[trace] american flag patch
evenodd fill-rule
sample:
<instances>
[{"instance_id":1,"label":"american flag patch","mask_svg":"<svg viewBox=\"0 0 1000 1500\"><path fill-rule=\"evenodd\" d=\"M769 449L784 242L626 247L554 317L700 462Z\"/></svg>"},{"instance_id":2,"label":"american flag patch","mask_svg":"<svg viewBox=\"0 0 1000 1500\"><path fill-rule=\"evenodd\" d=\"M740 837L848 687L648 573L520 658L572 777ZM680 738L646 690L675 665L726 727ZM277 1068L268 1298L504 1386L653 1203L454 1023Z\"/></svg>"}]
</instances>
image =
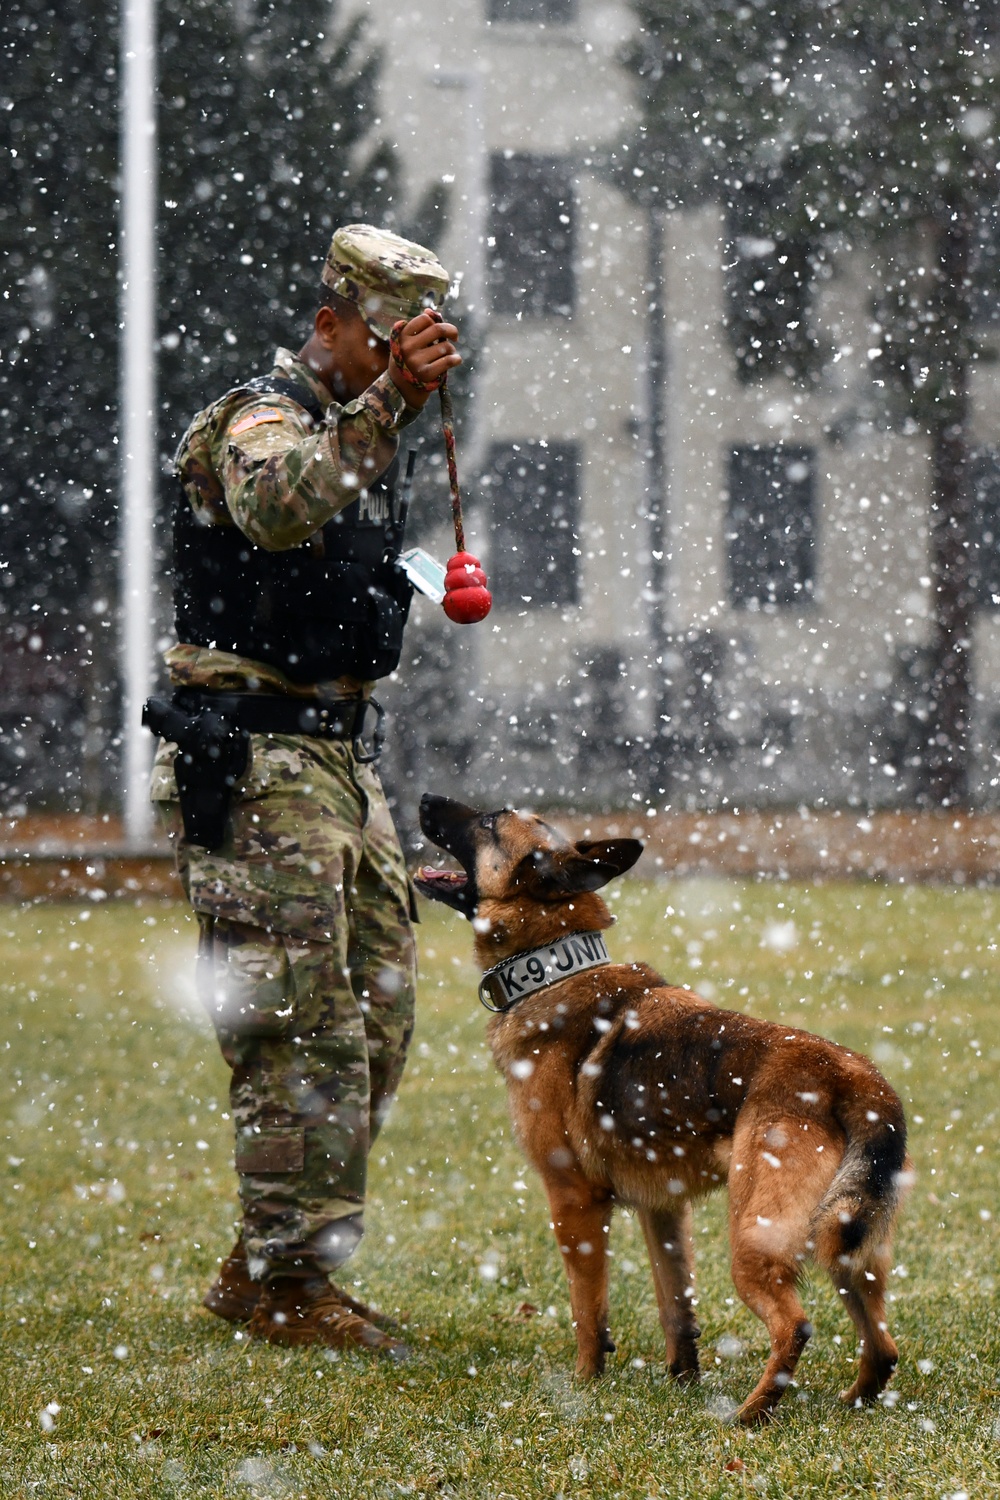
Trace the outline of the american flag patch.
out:
<instances>
[{"instance_id":1,"label":"american flag patch","mask_svg":"<svg viewBox=\"0 0 1000 1500\"><path fill-rule=\"evenodd\" d=\"M230 430L230 436L239 435L260 425L271 422L278 422L283 420L283 413L273 408L264 408L253 412L240 419Z\"/></svg>"}]
</instances>

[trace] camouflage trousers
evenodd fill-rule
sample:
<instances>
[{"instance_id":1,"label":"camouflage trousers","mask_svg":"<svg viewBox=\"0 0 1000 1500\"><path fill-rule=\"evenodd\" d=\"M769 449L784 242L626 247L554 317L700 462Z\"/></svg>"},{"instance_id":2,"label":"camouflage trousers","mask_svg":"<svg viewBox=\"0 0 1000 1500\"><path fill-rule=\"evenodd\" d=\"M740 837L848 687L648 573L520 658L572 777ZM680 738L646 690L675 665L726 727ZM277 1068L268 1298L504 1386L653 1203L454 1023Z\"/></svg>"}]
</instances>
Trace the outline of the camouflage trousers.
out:
<instances>
[{"instance_id":1,"label":"camouflage trousers","mask_svg":"<svg viewBox=\"0 0 1000 1500\"><path fill-rule=\"evenodd\" d=\"M356 760L349 742L254 734L251 765L236 791L226 843L212 854L184 842L173 774L174 746L160 745L154 768L152 794L175 845L179 871L200 926L198 985L231 1072L231 1103L246 1243L253 1273L265 1277L298 1268L328 1272L347 1258L362 1237L368 1154L400 1082L413 1024L416 972L412 900L401 850L376 771Z\"/></svg>"}]
</instances>

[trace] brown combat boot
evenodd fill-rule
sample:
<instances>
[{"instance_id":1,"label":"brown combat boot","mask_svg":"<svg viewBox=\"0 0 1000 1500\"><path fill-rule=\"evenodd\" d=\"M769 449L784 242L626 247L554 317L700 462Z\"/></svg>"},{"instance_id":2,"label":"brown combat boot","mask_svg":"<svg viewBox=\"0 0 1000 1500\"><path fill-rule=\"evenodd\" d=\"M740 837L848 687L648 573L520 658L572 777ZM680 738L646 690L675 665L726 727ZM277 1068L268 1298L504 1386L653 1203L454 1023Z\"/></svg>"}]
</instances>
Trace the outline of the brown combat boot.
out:
<instances>
[{"instance_id":1,"label":"brown combat boot","mask_svg":"<svg viewBox=\"0 0 1000 1500\"><path fill-rule=\"evenodd\" d=\"M249 1273L245 1244L241 1233L227 1259L223 1262L216 1280L203 1297L203 1306L221 1318L234 1323L245 1323L250 1321L260 1297L262 1284L252 1279ZM398 1334L401 1330L401 1324L389 1315L378 1311L331 1282L332 1293L350 1311L383 1331Z\"/></svg>"},{"instance_id":2,"label":"brown combat boot","mask_svg":"<svg viewBox=\"0 0 1000 1500\"><path fill-rule=\"evenodd\" d=\"M295 1346L321 1344L337 1349L357 1349L384 1354L398 1361L404 1360L410 1352L406 1344L389 1336L345 1305L324 1277L305 1278L285 1276L275 1278L264 1284L249 1326L250 1336L283 1346Z\"/></svg>"},{"instance_id":3,"label":"brown combat boot","mask_svg":"<svg viewBox=\"0 0 1000 1500\"><path fill-rule=\"evenodd\" d=\"M336 1284L331 1282L331 1289L340 1302L353 1313L385 1332L398 1334L403 1330L399 1320L386 1313L377 1310L360 1299L349 1294Z\"/></svg>"},{"instance_id":4,"label":"brown combat boot","mask_svg":"<svg viewBox=\"0 0 1000 1500\"><path fill-rule=\"evenodd\" d=\"M245 1246L242 1233L222 1265L216 1279L203 1298L203 1306L216 1315L233 1323L245 1323L250 1321L261 1295L262 1285L250 1277Z\"/></svg>"}]
</instances>

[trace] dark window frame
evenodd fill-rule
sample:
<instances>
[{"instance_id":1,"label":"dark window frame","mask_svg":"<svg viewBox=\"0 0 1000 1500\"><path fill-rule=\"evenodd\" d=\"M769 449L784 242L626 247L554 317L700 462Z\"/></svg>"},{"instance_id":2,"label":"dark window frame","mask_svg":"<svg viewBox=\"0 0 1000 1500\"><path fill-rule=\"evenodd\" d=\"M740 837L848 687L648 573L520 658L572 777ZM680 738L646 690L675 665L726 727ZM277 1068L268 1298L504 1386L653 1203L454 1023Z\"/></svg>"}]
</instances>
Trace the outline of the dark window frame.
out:
<instances>
[{"instance_id":1,"label":"dark window frame","mask_svg":"<svg viewBox=\"0 0 1000 1500\"><path fill-rule=\"evenodd\" d=\"M820 246L806 237L784 238L772 232L772 201L778 190L777 184L748 181L727 206L726 241L724 254L725 324L739 379L745 383L778 375L797 380L817 374L824 352L812 328L812 310L817 278L827 270L821 262Z\"/></svg>"},{"instance_id":2,"label":"dark window frame","mask_svg":"<svg viewBox=\"0 0 1000 1500\"><path fill-rule=\"evenodd\" d=\"M579 538L583 460L582 444L574 440L553 441L514 439L490 444L484 481L490 529L490 583L498 606L517 610L576 607L580 602Z\"/></svg>"},{"instance_id":3,"label":"dark window frame","mask_svg":"<svg viewBox=\"0 0 1000 1500\"><path fill-rule=\"evenodd\" d=\"M573 163L565 156L505 151L491 153L489 168L489 224L487 254L490 303L493 312L527 318L572 317L576 307L576 254L577 210Z\"/></svg>"},{"instance_id":4,"label":"dark window frame","mask_svg":"<svg viewBox=\"0 0 1000 1500\"><path fill-rule=\"evenodd\" d=\"M970 491L969 528L971 581L976 607L988 611L1000 611L1000 448L979 448L969 455L967 470Z\"/></svg>"},{"instance_id":5,"label":"dark window frame","mask_svg":"<svg viewBox=\"0 0 1000 1500\"><path fill-rule=\"evenodd\" d=\"M492 24L534 25L571 25L578 17L578 0L485 0L484 12L486 20Z\"/></svg>"},{"instance_id":6,"label":"dark window frame","mask_svg":"<svg viewBox=\"0 0 1000 1500\"><path fill-rule=\"evenodd\" d=\"M816 570L817 507L816 482L816 449L805 445L751 443L734 445L728 449L725 535L729 602L737 610L800 611L813 605ZM802 464L803 474L791 472Z\"/></svg>"},{"instance_id":7,"label":"dark window frame","mask_svg":"<svg viewBox=\"0 0 1000 1500\"><path fill-rule=\"evenodd\" d=\"M1000 235L1000 203L981 208L973 218L971 247L968 270L968 290L973 322L976 327L987 328L995 335L996 326L1000 321Z\"/></svg>"}]
</instances>

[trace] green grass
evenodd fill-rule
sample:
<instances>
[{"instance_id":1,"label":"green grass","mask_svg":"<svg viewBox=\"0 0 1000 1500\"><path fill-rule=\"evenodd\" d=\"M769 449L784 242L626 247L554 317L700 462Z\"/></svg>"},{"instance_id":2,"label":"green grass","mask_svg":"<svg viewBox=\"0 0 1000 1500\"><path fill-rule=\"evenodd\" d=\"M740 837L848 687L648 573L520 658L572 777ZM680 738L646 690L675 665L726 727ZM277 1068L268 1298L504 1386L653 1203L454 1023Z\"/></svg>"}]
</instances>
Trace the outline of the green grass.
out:
<instances>
[{"instance_id":1,"label":"green grass","mask_svg":"<svg viewBox=\"0 0 1000 1500\"><path fill-rule=\"evenodd\" d=\"M854 1336L828 1285L815 1276L804 1291L816 1334L772 1428L748 1435L720 1418L753 1384L765 1353L764 1329L735 1299L728 1277L723 1200L698 1211L697 1239L705 1379L698 1391L678 1391L665 1380L652 1289L635 1221L620 1213L613 1228L612 1327L620 1350L602 1382L580 1389L571 1380L574 1346L563 1279L541 1192L511 1140L501 1082L486 1051L466 925L439 908L425 912L418 1031L400 1099L373 1156L367 1238L350 1269L359 1292L409 1313L416 1358L400 1369L321 1351L250 1346L198 1305L232 1234L234 1194L224 1068L190 994L192 922L177 906L6 909L0 915L2 1169L6 1210L0 1223L0 1303L3 1319L0 1496L123 1497L529 1497L900 1496L1000 1495L1000 1298L997 1287L997 1063L1000 1056L1000 892L860 886L797 887L701 882L618 886L612 955L649 958L667 974L738 1008L808 1026L874 1055L906 1102L919 1177L899 1234L890 1318L903 1353L891 1405L846 1412L835 1399L855 1366Z\"/></svg>"}]
</instances>

